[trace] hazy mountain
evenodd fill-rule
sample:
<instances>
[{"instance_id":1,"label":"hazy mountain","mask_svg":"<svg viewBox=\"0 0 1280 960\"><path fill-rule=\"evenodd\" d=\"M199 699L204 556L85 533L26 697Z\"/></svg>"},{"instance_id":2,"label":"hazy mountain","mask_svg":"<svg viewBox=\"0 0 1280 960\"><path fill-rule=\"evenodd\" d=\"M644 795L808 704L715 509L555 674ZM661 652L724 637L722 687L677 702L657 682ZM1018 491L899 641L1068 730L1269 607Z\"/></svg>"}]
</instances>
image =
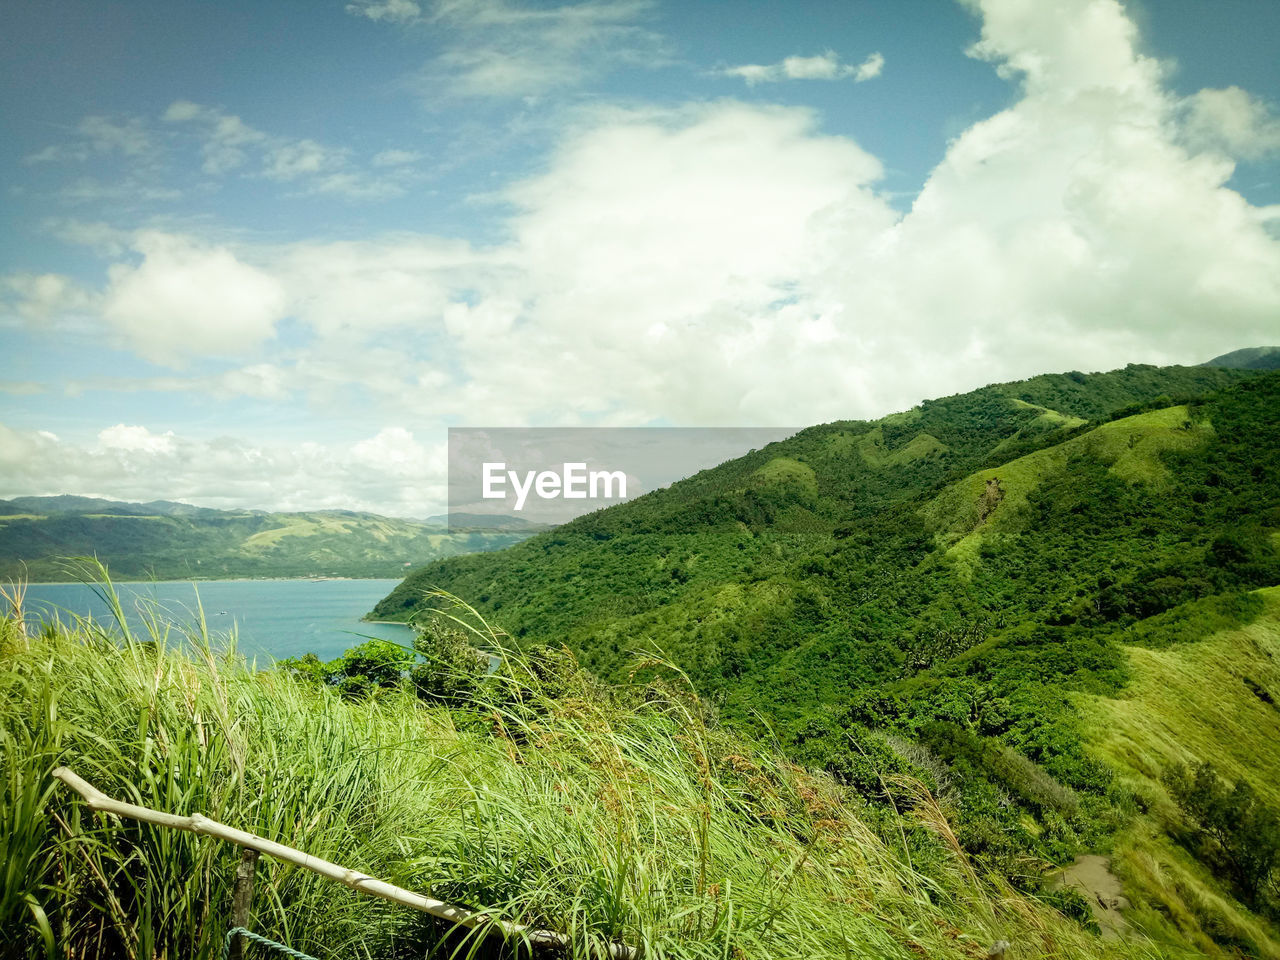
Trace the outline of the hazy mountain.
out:
<instances>
[{"instance_id":1,"label":"hazy mountain","mask_svg":"<svg viewBox=\"0 0 1280 960\"><path fill-rule=\"evenodd\" d=\"M113 576L121 579L304 576L399 577L410 567L441 557L508 546L529 534L514 530L471 530L450 532L434 525L342 510L289 513L217 510L168 501L133 503L66 495L47 497L20 497L0 502L0 579L60 580L75 576L61 560L77 556L96 556L107 564Z\"/></svg>"},{"instance_id":2,"label":"hazy mountain","mask_svg":"<svg viewBox=\"0 0 1280 960\"><path fill-rule=\"evenodd\" d=\"M454 528L500 530L538 532L549 529L549 525L533 522L520 517L497 514L460 513L456 513L436 515L426 518L425 523Z\"/></svg>"},{"instance_id":3,"label":"hazy mountain","mask_svg":"<svg viewBox=\"0 0 1280 960\"><path fill-rule=\"evenodd\" d=\"M1208 361L1204 366L1212 366L1242 369L1269 370L1280 368L1280 346L1264 346L1236 350Z\"/></svg>"}]
</instances>

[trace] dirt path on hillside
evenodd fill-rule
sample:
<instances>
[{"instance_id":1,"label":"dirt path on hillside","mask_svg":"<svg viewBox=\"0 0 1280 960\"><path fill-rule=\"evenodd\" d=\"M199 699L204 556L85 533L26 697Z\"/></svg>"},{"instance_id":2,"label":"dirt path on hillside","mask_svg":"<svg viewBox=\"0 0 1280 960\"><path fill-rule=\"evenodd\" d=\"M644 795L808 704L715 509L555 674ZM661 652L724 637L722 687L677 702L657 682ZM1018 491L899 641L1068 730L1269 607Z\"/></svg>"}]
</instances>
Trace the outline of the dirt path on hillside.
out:
<instances>
[{"instance_id":1,"label":"dirt path on hillside","mask_svg":"<svg viewBox=\"0 0 1280 960\"><path fill-rule=\"evenodd\" d=\"M1100 855L1083 855L1059 874L1054 884L1055 888L1076 890L1088 901L1104 938L1117 938L1130 927L1121 912L1130 905L1123 893L1123 887L1120 881L1110 870L1110 860Z\"/></svg>"}]
</instances>

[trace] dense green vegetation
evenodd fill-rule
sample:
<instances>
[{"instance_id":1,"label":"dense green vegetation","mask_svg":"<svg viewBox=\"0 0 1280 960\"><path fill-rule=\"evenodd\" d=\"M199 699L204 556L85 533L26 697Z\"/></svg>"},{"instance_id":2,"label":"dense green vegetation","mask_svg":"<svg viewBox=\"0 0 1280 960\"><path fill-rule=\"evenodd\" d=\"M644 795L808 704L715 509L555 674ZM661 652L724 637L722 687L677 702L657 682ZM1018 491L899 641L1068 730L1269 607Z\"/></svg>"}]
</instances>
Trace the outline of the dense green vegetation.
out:
<instances>
[{"instance_id":1,"label":"dense green vegetation","mask_svg":"<svg viewBox=\"0 0 1280 960\"><path fill-rule=\"evenodd\" d=\"M527 535L523 531L453 528L348 511L273 513L257 511L223 511L163 501L141 504L68 496L60 497L26 497L0 502L0 578L51 581L75 580L63 558L93 555L108 565L116 579L207 579L253 577L401 577L407 565L456 554L496 549L515 543Z\"/></svg>"},{"instance_id":2,"label":"dense green vegetation","mask_svg":"<svg viewBox=\"0 0 1280 960\"><path fill-rule=\"evenodd\" d=\"M678 669L651 662L649 682L616 686L599 683L562 651L532 651L528 660L507 656L496 673L467 672L465 688L406 679L355 690L290 668L255 673L232 655L212 653L205 634L186 637L187 653L154 637L123 637L88 623L28 636L17 618L0 619L0 736L5 758L0 780L0 933L9 957L218 957L226 931L236 849L213 839L89 812L79 799L49 778L52 768L68 764L108 794L180 814L200 813L413 889L570 935L573 957L590 957L593 945L625 941L655 958L790 957L978 958L997 940L1011 941L1021 956L1154 958L1149 945L1103 942L1047 903L1018 892L969 861L935 798L920 781L898 778L895 789L915 799L892 826L856 792L716 723ZM253 929L319 957L399 958L473 947L412 913L263 857L259 864ZM474 621L486 648L499 650L502 640ZM449 635L438 630L424 645L438 654Z\"/></svg>"},{"instance_id":3,"label":"dense green vegetation","mask_svg":"<svg viewBox=\"0 0 1280 960\"><path fill-rule=\"evenodd\" d=\"M1151 817L1150 798L1112 758L1089 710L1125 698L1136 678L1132 650L1192 645L1271 617L1255 590L1280 583L1280 374L1236 369L1130 367L1109 374L1045 376L936 401L876 422L825 424L630 503L579 519L499 553L442 560L414 573L375 610L380 617L404 617L433 606L423 591L434 586L465 597L527 644L565 642L587 669L611 681L632 675L638 655L658 651L682 667L728 725L751 736L774 736L785 751L857 790L889 821L910 802L891 780L905 774L935 788L953 813L958 838L983 865L1025 891L1041 889L1043 869L1087 851L1123 853L1137 829L1171 838L1178 825L1169 809ZM1141 895L1135 915L1148 934L1162 941L1280 956L1276 931L1202 843L1180 894ZM1210 726L1191 763L1214 758L1214 739L1233 733L1224 721ZM1254 755L1279 754L1275 742L1244 732ZM1230 697L1262 702L1258 693L1242 685ZM1125 880L1157 890L1135 867ZM1189 720L1176 717L1165 735L1177 737Z\"/></svg>"}]
</instances>

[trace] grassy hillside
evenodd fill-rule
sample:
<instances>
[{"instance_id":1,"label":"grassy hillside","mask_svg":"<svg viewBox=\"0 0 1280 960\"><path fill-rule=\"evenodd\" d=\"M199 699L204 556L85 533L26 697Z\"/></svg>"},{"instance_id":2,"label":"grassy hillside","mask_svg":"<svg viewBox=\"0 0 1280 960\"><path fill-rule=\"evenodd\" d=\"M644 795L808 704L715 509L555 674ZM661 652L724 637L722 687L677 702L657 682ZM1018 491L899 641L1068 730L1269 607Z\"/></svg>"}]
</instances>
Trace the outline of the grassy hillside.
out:
<instances>
[{"instance_id":1,"label":"grassy hillside","mask_svg":"<svg viewBox=\"0 0 1280 960\"><path fill-rule=\"evenodd\" d=\"M1216 932L1219 941L1236 943L1269 956L1280 955L1276 936L1221 890L1211 871L1176 839L1187 832L1186 816L1167 781L1171 768L1211 762L1219 775L1234 784L1247 783L1264 807L1280 811L1280 640L1280 587L1257 592L1257 615L1247 624L1212 630L1211 624L1223 622L1201 610L1187 610L1185 616L1156 618L1142 628L1139 641L1124 649L1131 681L1114 696L1080 696L1079 703L1090 748L1117 772L1117 782L1134 793L1142 812L1115 840L1114 868L1126 880L1137 910L1155 922L1167 921L1194 942L1206 947L1205 927ZM1193 640L1188 628L1208 635Z\"/></svg>"},{"instance_id":2,"label":"grassy hillside","mask_svg":"<svg viewBox=\"0 0 1280 960\"><path fill-rule=\"evenodd\" d=\"M223 511L161 501L141 505L79 497L28 497L0 502L0 578L51 581L70 579L63 558L94 555L107 564L117 579L164 579L307 576L400 577L408 565L457 554L495 549L517 542L528 534L509 530L458 530L369 514L338 511L271 513L256 511Z\"/></svg>"},{"instance_id":3,"label":"grassy hillside","mask_svg":"<svg viewBox=\"0 0 1280 960\"><path fill-rule=\"evenodd\" d=\"M398 682L356 701L291 672L253 672L232 657L208 654L208 637L190 636L191 656L146 638L126 642L89 625L27 638L17 619L0 619L0 738L6 757L0 776L0 934L11 957L89 956L214 958L221 955L237 852L220 841L92 813L49 777L52 768L68 764L108 794L181 814L198 812L404 886L572 936L572 957L588 957L595 946L622 941L655 958L786 957L981 958L997 939L1013 942L1016 957L1156 957L1151 944L1107 942L976 865L956 846L952 827L924 783L902 778L899 788L916 798L891 825L854 790L717 725L677 671L659 665L648 684L607 687L584 673L565 655L542 651L528 660L506 659L497 674L472 677L466 692L423 699ZM419 957L441 943L442 930L414 914L264 858L259 863L252 929L319 957Z\"/></svg>"},{"instance_id":4,"label":"grassy hillside","mask_svg":"<svg viewBox=\"0 0 1280 960\"><path fill-rule=\"evenodd\" d=\"M734 582L778 558L849 535L857 526L991 462L998 464L1061 441L1122 409L1202 395L1253 375L1252 371L1206 368L1158 368L1134 365L1112 373L1048 375L924 403L910 411L873 422L848 421L819 426L626 504L572 522L492 558L459 559L420 570L378 608L379 617L406 617L431 583L448 583L489 610L503 609L508 626L525 633L551 636L585 620L654 608L706 584ZM597 610L604 591L547 589L575 578L608 577L608 608ZM806 484L794 465L806 465L815 479ZM632 563L637 550L647 562Z\"/></svg>"},{"instance_id":5,"label":"grassy hillside","mask_svg":"<svg viewBox=\"0 0 1280 960\"><path fill-rule=\"evenodd\" d=\"M1271 616L1256 590L1280 584L1280 374L1223 369L1129 368L1109 374L1044 377L932 402L877 422L827 424L632 502L567 524L500 553L439 561L412 575L376 609L381 617L421 612L428 584L463 596L509 629L521 644L564 641L593 673L618 681L632 674L638 654L658 650L684 668L726 723L751 735L773 736L792 757L822 767L890 815L904 799L884 784L894 774L914 776L934 785L966 851L1021 890L1039 889L1043 868L1092 852L1124 858L1137 840L1179 862L1197 885L1171 900L1158 867L1126 868L1135 925L1163 944L1280 957L1275 869L1280 866L1280 823L1270 795L1242 793L1239 764L1196 779L1194 763L1214 758L1213 741L1235 737L1260 772L1280 760L1264 724L1244 738L1230 728L1167 728L1163 735L1200 743L1180 781L1176 758L1154 775L1179 784L1177 817L1152 817L1149 796L1096 734L1095 704L1123 700L1140 680L1146 648L1198 643L1214 632L1243 630ZM1236 807L1265 863L1242 863L1235 833L1218 840L1207 825ZM1219 709L1237 713L1264 700L1241 681ZM1236 663L1268 697L1268 672Z\"/></svg>"}]
</instances>

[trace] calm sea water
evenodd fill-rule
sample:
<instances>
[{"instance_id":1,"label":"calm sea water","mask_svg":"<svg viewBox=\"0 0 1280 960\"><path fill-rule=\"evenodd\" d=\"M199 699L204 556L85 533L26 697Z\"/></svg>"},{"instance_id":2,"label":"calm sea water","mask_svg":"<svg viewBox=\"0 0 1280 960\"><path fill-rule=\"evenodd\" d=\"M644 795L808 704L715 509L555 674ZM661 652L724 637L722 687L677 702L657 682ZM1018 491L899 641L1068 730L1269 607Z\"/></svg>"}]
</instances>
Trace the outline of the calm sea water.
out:
<instances>
[{"instance_id":1,"label":"calm sea water","mask_svg":"<svg viewBox=\"0 0 1280 960\"><path fill-rule=\"evenodd\" d=\"M115 584L132 629L142 630L142 611L154 609L162 620L179 625L193 622L197 616L197 592L211 633L225 637L234 627L242 655L261 662L313 652L327 661L371 636L408 644L414 635L408 626L362 622L360 618L393 589L398 580L234 580L228 581L125 583ZM48 619L56 611L88 615L104 622L114 622L107 607L87 584L30 584L26 592L27 619Z\"/></svg>"}]
</instances>

